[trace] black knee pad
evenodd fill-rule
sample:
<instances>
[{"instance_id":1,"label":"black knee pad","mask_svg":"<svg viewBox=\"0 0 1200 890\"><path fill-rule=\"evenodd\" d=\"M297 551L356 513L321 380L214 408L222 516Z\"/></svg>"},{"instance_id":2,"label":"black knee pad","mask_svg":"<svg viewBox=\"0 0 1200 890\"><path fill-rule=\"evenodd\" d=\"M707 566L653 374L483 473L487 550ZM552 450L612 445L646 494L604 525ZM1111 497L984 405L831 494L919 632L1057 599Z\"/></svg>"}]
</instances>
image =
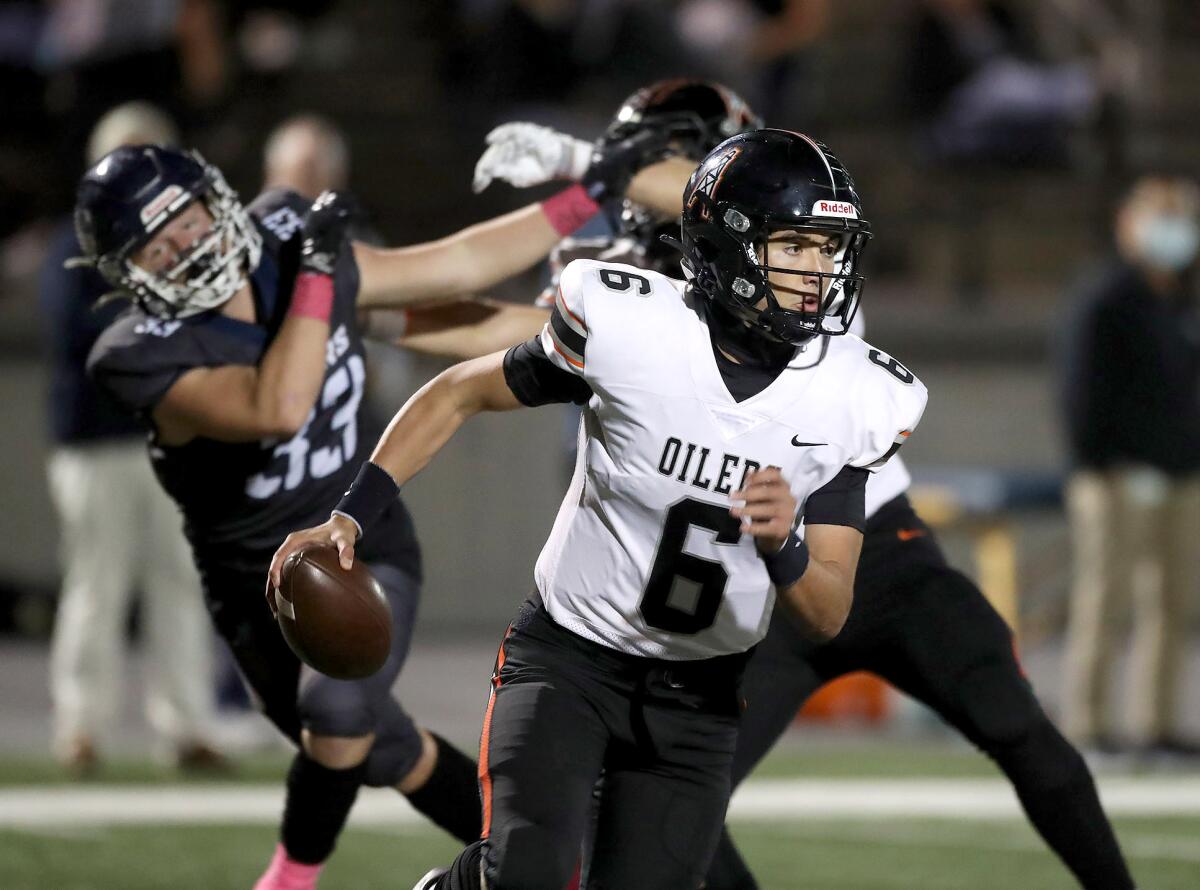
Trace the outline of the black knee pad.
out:
<instances>
[{"instance_id":1,"label":"black knee pad","mask_svg":"<svg viewBox=\"0 0 1200 890\"><path fill-rule=\"evenodd\" d=\"M382 702L377 700L377 695L360 681L337 680L315 672L306 671L297 700L297 708L302 726L317 735L341 737L356 737L376 732L376 725Z\"/></svg>"},{"instance_id":2,"label":"black knee pad","mask_svg":"<svg viewBox=\"0 0 1200 890\"><path fill-rule=\"evenodd\" d=\"M422 754L422 741L418 728L410 717L394 699L389 699L379 710L376 726L376 738L366 762L364 784L373 787L387 787L399 784L413 769Z\"/></svg>"},{"instance_id":3,"label":"black knee pad","mask_svg":"<svg viewBox=\"0 0 1200 890\"><path fill-rule=\"evenodd\" d=\"M317 735L339 737L358 737L374 733L376 739L366 760L363 784L373 787L386 787L398 784L415 766L422 752L422 741L417 727L400 705L390 695L381 700L357 684L318 676L305 686L299 698L300 717L304 728Z\"/></svg>"}]
</instances>

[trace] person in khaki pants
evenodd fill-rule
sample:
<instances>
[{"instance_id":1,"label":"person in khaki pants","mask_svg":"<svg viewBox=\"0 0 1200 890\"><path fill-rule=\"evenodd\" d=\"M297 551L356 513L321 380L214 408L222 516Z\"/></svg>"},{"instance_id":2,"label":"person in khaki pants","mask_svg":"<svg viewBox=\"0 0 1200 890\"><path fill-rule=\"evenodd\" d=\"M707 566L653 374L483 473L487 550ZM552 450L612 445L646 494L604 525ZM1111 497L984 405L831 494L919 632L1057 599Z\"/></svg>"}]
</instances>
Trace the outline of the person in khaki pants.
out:
<instances>
[{"instance_id":1,"label":"person in khaki pants","mask_svg":"<svg viewBox=\"0 0 1200 890\"><path fill-rule=\"evenodd\" d=\"M1065 730L1083 745L1102 751L1117 750L1129 744L1142 753L1200 754L1200 746L1180 736L1176 709L1191 610L1200 593L1200 323L1191 287L1200 235L1200 192L1193 181L1178 178L1148 177L1137 182L1118 208L1115 233L1120 260L1086 284L1063 351L1066 427L1074 465L1067 492L1074 565L1065 672ZM1119 659L1118 633L1130 607L1134 623L1125 726L1115 726L1108 711L1110 666Z\"/></svg>"},{"instance_id":2,"label":"person in khaki pants","mask_svg":"<svg viewBox=\"0 0 1200 890\"><path fill-rule=\"evenodd\" d=\"M123 678L121 659L133 588L143 591L143 637L146 646L145 707L147 722L180 769L221 770L229 766L210 741L214 716L212 688L212 635L197 576L183 532L181 514L158 484L146 455L145 431L133 417L105 396L86 376L84 365L90 346L121 309L121 305L97 305L97 299L112 288L93 270L64 267L64 261L81 253L73 226L67 221L56 232L43 271L40 302L49 350L51 379L49 407L54 444L48 459L48 484L59 522L63 580L50 652L50 685L54 709L53 749L61 764L76 776L91 772L99 764L104 740L117 714ZM97 122L88 145L89 163L122 144L177 141L174 126L158 108L135 102L115 107Z\"/></svg>"}]
</instances>

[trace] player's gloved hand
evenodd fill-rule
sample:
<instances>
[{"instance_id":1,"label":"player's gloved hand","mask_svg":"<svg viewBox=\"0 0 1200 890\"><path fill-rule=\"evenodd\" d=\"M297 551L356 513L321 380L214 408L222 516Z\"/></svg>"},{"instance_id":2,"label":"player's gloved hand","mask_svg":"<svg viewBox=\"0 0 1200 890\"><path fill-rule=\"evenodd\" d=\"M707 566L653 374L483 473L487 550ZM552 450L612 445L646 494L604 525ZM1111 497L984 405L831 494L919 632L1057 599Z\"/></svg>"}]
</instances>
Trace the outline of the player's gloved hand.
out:
<instances>
[{"instance_id":1,"label":"player's gloved hand","mask_svg":"<svg viewBox=\"0 0 1200 890\"><path fill-rule=\"evenodd\" d=\"M797 513L798 503L778 467L770 466L748 474L742 489L731 492L730 497L736 502L729 512L741 521L743 529L752 535L761 554L775 554L781 549L790 536Z\"/></svg>"},{"instance_id":2,"label":"player's gloved hand","mask_svg":"<svg viewBox=\"0 0 1200 890\"><path fill-rule=\"evenodd\" d=\"M334 192L325 191L317 198L303 218L300 270L332 276L340 252L347 242L346 233L352 214L349 198Z\"/></svg>"},{"instance_id":3,"label":"player's gloved hand","mask_svg":"<svg viewBox=\"0 0 1200 890\"><path fill-rule=\"evenodd\" d=\"M644 130L622 140L612 141L601 139L594 146L590 164L580 180L591 199L599 204L610 199L622 199L630 181L640 169L662 158L669 140L669 133L658 130Z\"/></svg>"},{"instance_id":4,"label":"player's gloved hand","mask_svg":"<svg viewBox=\"0 0 1200 890\"><path fill-rule=\"evenodd\" d=\"M545 126L523 122L510 122L493 129L486 137L487 147L474 167L473 192L481 192L497 178L519 188L531 187L556 179L580 180L591 163L592 144Z\"/></svg>"},{"instance_id":5,"label":"player's gloved hand","mask_svg":"<svg viewBox=\"0 0 1200 890\"><path fill-rule=\"evenodd\" d=\"M359 531L354 522L346 516L335 514L319 526L290 533L274 554L269 569L266 596L274 614L275 610L274 591L280 587L282 567L292 554L311 545L333 545L338 550L340 566L348 571L352 566L354 559L354 545Z\"/></svg>"}]
</instances>

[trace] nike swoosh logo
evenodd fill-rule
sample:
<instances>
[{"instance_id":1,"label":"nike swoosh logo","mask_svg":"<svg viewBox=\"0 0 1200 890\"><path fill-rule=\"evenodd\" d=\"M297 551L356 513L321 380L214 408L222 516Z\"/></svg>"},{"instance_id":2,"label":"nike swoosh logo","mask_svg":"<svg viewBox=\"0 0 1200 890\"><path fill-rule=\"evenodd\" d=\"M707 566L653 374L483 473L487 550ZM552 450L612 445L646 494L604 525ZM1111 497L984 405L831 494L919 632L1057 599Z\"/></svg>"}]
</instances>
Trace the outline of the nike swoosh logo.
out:
<instances>
[{"instance_id":1,"label":"nike swoosh logo","mask_svg":"<svg viewBox=\"0 0 1200 890\"><path fill-rule=\"evenodd\" d=\"M905 542L926 536L926 532L924 529L916 528L914 529L903 529L897 530L897 536L900 541Z\"/></svg>"},{"instance_id":2,"label":"nike swoosh logo","mask_svg":"<svg viewBox=\"0 0 1200 890\"><path fill-rule=\"evenodd\" d=\"M809 446L811 447L827 445L829 443L817 442L803 442L798 440L798 436L794 436L791 440L791 445L799 447Z\"/></svg>"}]
</instances>

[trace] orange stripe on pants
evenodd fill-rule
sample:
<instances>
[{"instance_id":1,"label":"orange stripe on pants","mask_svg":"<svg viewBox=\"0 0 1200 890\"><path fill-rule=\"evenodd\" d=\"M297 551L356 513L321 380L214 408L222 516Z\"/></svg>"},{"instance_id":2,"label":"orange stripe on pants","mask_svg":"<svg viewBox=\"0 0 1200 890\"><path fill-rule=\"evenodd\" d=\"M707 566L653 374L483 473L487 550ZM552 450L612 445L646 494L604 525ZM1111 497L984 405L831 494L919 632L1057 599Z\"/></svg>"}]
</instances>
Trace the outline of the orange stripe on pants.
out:
<instances>
[{"instance_id":1,"label":"orange stripe on pants","mask_svg":"<svg viewBox=\"0 0 1200 890\"><path fill-rule=\"evenodd\" d=\"M487 838L490 833L492 810L492 782L488 766L488 759L491 723L496 694L501 685L500 674L505 661L504 645L512 631L511 624L506 631L498 652L491 682L492 688L482 727L478 765L478 776L483 812L481 838Z\"/></svg>"}]
</instances>

